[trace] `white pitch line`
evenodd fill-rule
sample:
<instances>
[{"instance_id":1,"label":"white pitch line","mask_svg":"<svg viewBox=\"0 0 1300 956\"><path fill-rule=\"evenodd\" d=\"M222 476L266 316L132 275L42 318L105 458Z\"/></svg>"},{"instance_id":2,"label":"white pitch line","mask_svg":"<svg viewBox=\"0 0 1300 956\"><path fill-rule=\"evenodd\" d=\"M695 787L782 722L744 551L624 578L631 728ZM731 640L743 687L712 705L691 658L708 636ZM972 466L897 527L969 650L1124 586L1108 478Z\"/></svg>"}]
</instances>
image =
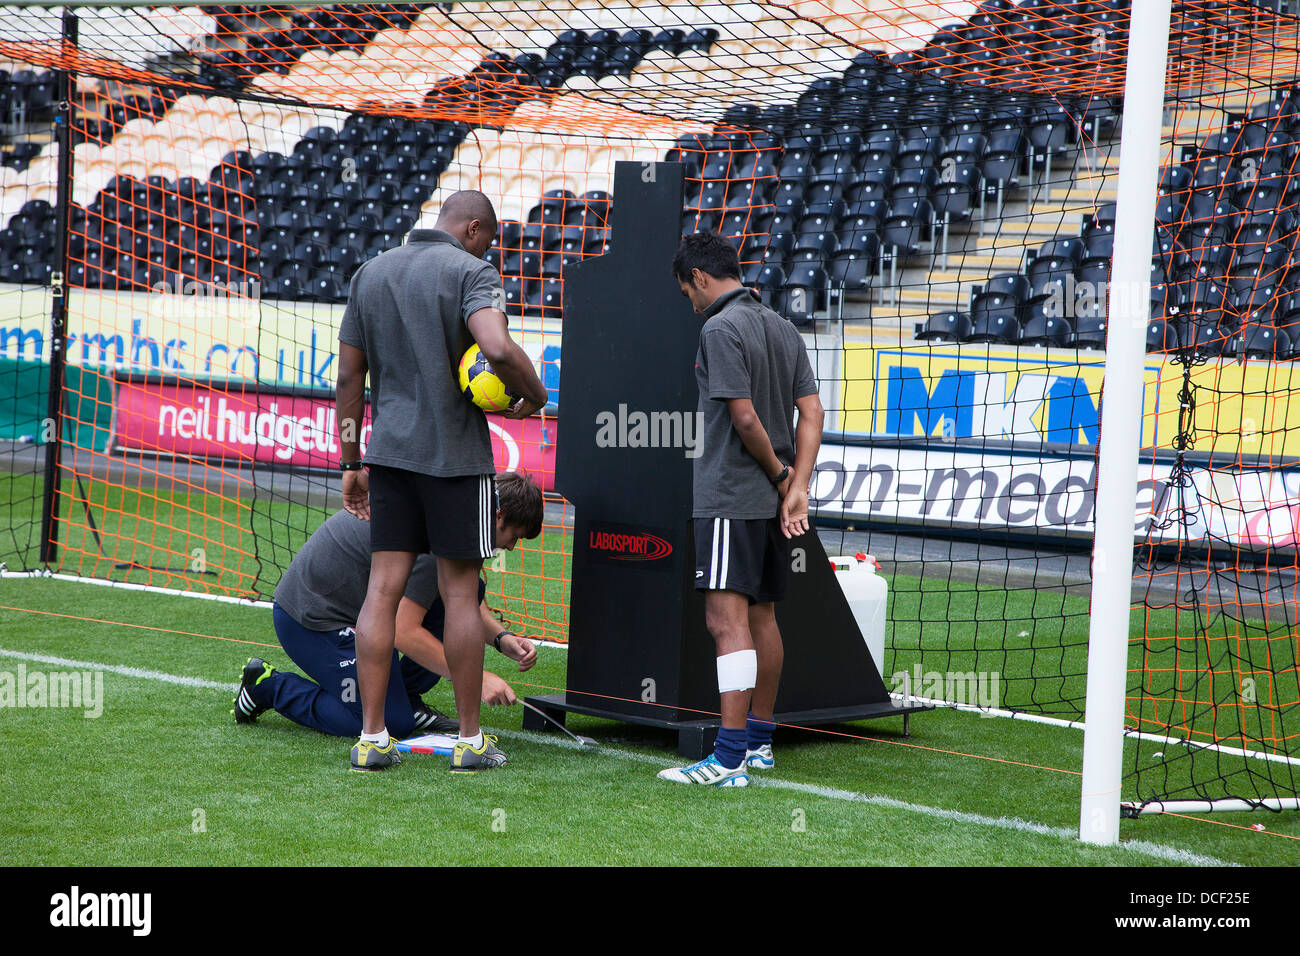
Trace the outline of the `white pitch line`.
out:
<instances>
[{"instance_id":1,"label":"white pitch line","mask_svg":"<svg viewBox=\"0 0 1300 956\"><path fill-rule=\"evenodd\" d=\"M857 802L931 816L952 821L1052 836L1073 841L1077 839L1077 831L1062 827L1054 827L1014 817L991 817L963 811L957 811L917 804L882 796L872 796L855 792L779 779L752 775L764 787L774 787L808 793L829 798ZM1168 861L1199 866L1236 866L1237 864L1185 850L1144 841L1125 841L1118 844L1121 848Z\"/></svg>"},{"instance_id":2,"label":"white pitch line","mask_svg":"<svg viewBox=\"0 0 1300 956\"><path fill-rule=\"evenodd\" d=\"M0 564L0 578L20 578L47 579L146 592L170 596L194 598L268 610L274 605L270 602L176 590L167 588L49 572L40 570L21 572L8 571ZM975 712L983 716L1015 720L1084 731L1085 722L1019 711L1015 711L912 695L890 693L891 698L902 703L919 703L966 712ZM1218 744L1195 742L1182 738L1125 728L1124 739L1138 739L1168 745L1210 750L1232 756L1300 766L1300 758ZM530 638L534 644L567 651L570 644L537 638Z\"/></svg>"},{"instance_id":3,"label":"white pitch line","mask_svg":"<svg viewBox=\"0 0 1300 956\"><path fill-rule=\"evenodd\" d=\"M901 705L917 703L965 712L979 713L981 717L996 717L1084 731L1087 727L1084 722L1018 711L1014 711L940 699L891 692L890 697ZM1300 766L1300 758L1234 747L1223 744L1202 743L1182 738L1142 731L1125 727L1123 734L1125 740L1136 739L1176 746L1185 746L1196 749L1212 750L1226 755Z\"/></svg>"},{"instance_id":4,"label":"white pitch line","mask_svg":"<svg viewBox=\"0 0 1300 956\"><path fill-rule=\"evenodd\" d=\"M791 790L829 799L859 803L973 825L986 826L1059 838L1073 841L1077 834L1068 828L1054 827L1014 817L991 817L969 812L949 810L885 797L754 774L750 779L760 787ZM235 692L239 685L140 669L10 650L0 647L0 656L50 664L76 670L101 670L129 677L159 681L176 685L198 687ZM502 730L494 732L540 744L559 747L662 767L679 765L680 761L602 745L594 749L581 748L565 736L554 737L522 730ZM1129 841L1118 844L1122 849L1171 862L1200 866L1233 866L1237 864L1185 850L1144 841Z\"/></svg>"},{"instance_id":5,"label":"white pitch line","mask_svg":"<svg viewBox=\"0 0 1300 956\"><path fill-rule=\"evenodd\" d=\"M224 595L187 591L115 580L89 577L60 573L54 573L47 570L11 571L0 567L0 578L18 579L23 578L89 584L95 586L216 602L248 607L268 609L274 605L270 602Z\"/></svg>"},{"instance_id":6,"label":"white pitch line","mask_svg":"<svg viewBox=\"0 0 1300 956\"><path fill-rule=\"evenodd\" d=\"M50 580L91 585L167 596L211 601L260 610L268 610L274 607L273 602L179 590L163 587L58 573L40 570L26 571L9 571L0 563L0 579L17 579ZM568 650L569 643L537 638L528 638L536 645Z\"/></svg>"},{"instance_id":7,"label":"white pitch line","mask_svg":"<svg viewBox=\"0 0 1300 956\"><path fill-rule=\"evenodd\" d=\"M94 662L81 661L54 656L17 651L0 648L0 656L48 664L75 670L98 670L118 674L129 677L153 680L179 685L227 691L233 693L238 691L238 684L212 681L191 677L175 675L145 669Z\"/></svg>"},{"instance_id":8,"label":"white pitch line","mask_svg":"<svg viewBox=\"0 0 1300 956\"><path fill-rule=\"evenodd\" d=\"M168 588L50 572L46 570L8 571L0 564L0 578L23 578L55 580L138 591L176 597L200 599L267 610L273 606L271 602L177 590ZM985 716L1054 726L1082 731L1086 729L1084 722L1019 711L1015 711L920 696L891 693L891 698L902 703L919 703L966 712L975 712ZM1195 742L1182 738L1125 728L1124 739L1138 739L1168 745L1210 750L1231 756L1300 766L1300 758L1218 744ZM569 643L530 637L534 644L568 651Z\"/></svg>"},{"instance_id":9,"label":"white pitch line","mask_svg":"<svg viewBox=\"0 0 1300 956\"><path fill-rule=\"evenodd\" d=\"M795 791L826 798L908 812L971 825L988 826L1075 841L1078 833L1068 828L1051 826L1014 817L991 817L970 812L950 810L852 791L776 778L764 773L752 773L750 777L752 785ZM1120 842L1120 848L1170 862L1199 866L1238 866L1238 864L1186 850L1139 840ZM680 766L682 760L669 760L651 755L602 746L586 751L654 765L659 767ZM575 750L584 749L566 738L522 731L505 730L499 733L533 742Z\"/></svg>"}]
</instances>

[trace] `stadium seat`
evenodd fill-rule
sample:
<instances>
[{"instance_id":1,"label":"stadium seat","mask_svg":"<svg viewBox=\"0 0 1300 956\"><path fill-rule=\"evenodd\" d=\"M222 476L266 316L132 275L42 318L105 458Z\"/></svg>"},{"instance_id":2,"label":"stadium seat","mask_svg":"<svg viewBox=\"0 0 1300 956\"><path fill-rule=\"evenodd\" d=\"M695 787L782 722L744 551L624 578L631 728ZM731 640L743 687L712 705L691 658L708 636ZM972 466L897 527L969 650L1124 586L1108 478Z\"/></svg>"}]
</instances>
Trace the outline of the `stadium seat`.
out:
<instances>
[{"instance_id":1,"label":"stadium seat","mask_svg":"<svg viewBox=\"0 0 1300 956\"><path fill-rule=\"evenodd\" d=\"M827 176L840 177L848 175L854 170L857 163L857 157L854 151L836 149L822 151L813 162L811 174L815 176Z\"/></svg>"},{"instance_id":2,"label":"stadium seat","mask_svg":"<svg viewBox=\"0 0 1300 956\"><path fill-rule=\"evenodd\" d=\"M828 256L832 255L839 251L839 240L833 232L827 231L820 233L806 233L796 235L794 248L792 254L793 260L801 264L809 262L820 263Z\"/></svg>"},{"instance_id":3,"label":"stadium seat","mask_svg":"<svg viewBox=\"0 0 1300 956\"><path fill-rule=\"evenodd\" d=\"M796 239L795 232L786 230L792 228L792 224L783 225L777 222L778 217L774 217L771 232L768 238L768 259L774 257L779 260L793 252Z\"/></svg>"},{"instance_id":4,"label":"stadium seat","mask_svg":"<svg viewBox=\"0 0 1300 956\"><path fill-rule=\"evenodd\" d=\"M951 166L962 166L979 163L984 157L988 142L987 137L981 132L971 131L958 133L945 138L941 146L938 158L941 166L945 165L945 161L951 160Z\"/></svg>"},{"instance_id":5,"label":"stadium seat","mask_svg":"<svg viewBox=\"0 0 1300 956\"><path fill-rule=\"evenodd\" d=\"M1075 330L1072 335L1068 337L1067 344L1078 348L1099 349L1105 349L1105 340L1106 320L1104 316L1098 315L1076 316Z\"/></svg>"},{"instance_id":6,"label":"stadium seat","mask_svg":"<svg viewBox=\"0 0 1300 956\"><path fill-rule=\"evenodd\" d=\"M543 317L560 317L562 313L562 293L563 283L559 277L548 277L542 281L537 298L536 313Z\"/></svg>"},{"instance_id":7,"label":"stadium seat","mask_svg":"<svg viewBox=\"0 0 1300 956\"><path fill-rule=\"evenodd\" d=\"M1028 146L1022 130L1017 126L1012 128L999 129L990 133L983 156L979 164L983 179L988 183L993 184L1000 195L1008 189L1019 185L1020 174L1027 157Z\"/></svg>"},{"instance_id":8,"label":"stadium seat","mask_svg":"<svg viewBox=\"0 0 1300 956\"><path fill-rule=\"evenodd\" d=\"M1047 294L1048 287L1055 282L1065 282L1072 285L1077 278L1074 259L1049 255L1035 258L1028 268L1028 277L1033 297Z\"/></svg>"},{"instance_id":9,"label":"stadium seat","mask_svg":"<svg viewBox=\"0 0 1300 956\"><path fill-rule=\"evenodd\" d=\"M505 305L504 311L512 315L522 314L522 309L524 293L524 287L523 280L516 276L503 275L502 283Z\"/></svg>"},{"instance_id":10,"label":"stadium seat","mask_svg":"<svg viewBox=\"0 0 1300 956\"><path fill-rule=\"evenodd\" d=\"M896 248L900 255L906 256L918 254L923 243L932 241L933 208L927 199L911 199L890 206L883 221L881 233L882 246Z\"/></svg>"},{"instance_id":11,"label":"stadium seat","mask_svg":"<svg viewBox=\"0 0 1300 956\"><path fill-rule=\"evenodd\" d=\"M939 172L930 167L916 167L898 170L892 186L889 187L888 194L891 200L901 198L929 198L930 193L937 188L940 182ZM911 189L905 194L904 189Z\"/></svg>"},{"instance_id":12,"label":"stadium seat","mask_svg":"<svg viewBox=\"0 0 1300 956\"><path fill-rule=\"evenodd\" d=\"M1020 332L1019 314L1015 303L1005 296L993 296L980 299L972 309L971 318L972 328L965 341L1004 344L1014 344L1019 340Z\"/></svg>"},{"instance_id":13,"label":"stadium seat","mask_svg":"<svg viewBox=\"0 0 1300 956\"><path fill-rule=\"evenodd\" d=\"M948 312L931 315L925 322L916 324L914 335L917 340L959 343L969 340L973 328L970 316L961 312Z\"/></svg>"},{"instance_id":14,"label":"stadium seat","mask_svg":"<svg viewBox=\"0 0 1300 956\"><path fill-rule=\"evenodd\" d=\"M1146 352L1155 353L1174 351L1179 348L1178 327L1177 321L1155 313L1148 321L1146 339Z\"/></svg>"},{"instance_id":15,"label":"stadium seat","mask_svg":"<svg viewBox=\"0 0 1300 956\"><path fill-rule=\"evenodd\" d=\"M1192 188L1193 174L1187 167L1180 165L1167 165L1160 168L1157 181L1158 195L1165 196L1188 191Z\"/></svg>"},{"instance_id":16,"label":"stadium seat","mask_svg":"<svg viewBox=\"0 0 1300 956\"><path fill-rule=\"evenodd\" d=\"M797 325L811 324L816 312L826 309L826 294L830 279L822 268L812 263L800 263L795 266L788 276L782 290L780 306L776 311L781 312Z\"/></svg>"},{"instance_id":17,"label":"stadium seat","mask_svg":"<svg viewBox=\"0 0 1300 956\"><path fill-rule=\"evenodd\" d=\"M1291 357L1292 345L1288 332L1277 329L1271 323L1246 320L1237 332L1227 339L1224 348L1224 354L1270 361L1281 360Z\"/></svg>"},{"instance_id":18,"label":"stadium seat","mask_svg":"<svg viewBox=\"0 0 1300 956\"><path fill-rule=\"evenodd\" d=\"M814 170L814 158L810 150L787 150L777 169L777 174L783 182L798 182L800 194L802 191L802 183L812 175Z\"/></svg>"},{"instance_id":19,"label":"stadium seat","mask_svg":"<svg viewBox=\"0 0 1300 956\"><path fill-rule=\"evenodd\" d=\"M983 180L977 167L973 165L965 165L946 170L941 176L941 180L930 196L936 215L947 223L953 223L969 220L976 208L983 204L976 201L976 197L982 195Z\"/></svg>"},{"instance_id":20,"label":"stadium seat","mask_svg":"<svg viewBox=\"0 0 1300 956\"><path fill-rule=\"evenodd\" d=\"M1221 281L1217 278L1192 275L1189 281L1180 281L1176 287L1173 305L1179 312L1220 312L1224 309L1229 293L1226 281Z\"/></svg>"},{"instance_id":21,"label":"stadium seat","mask_svg":"<svg viewBox=\"0 0 1300 956\"><path fill-rule=\"evenodd\" d=\"M1002 273L994 276L987 280L975 295L996 295L1009 296L1016 304L1021 304L1029 300L1031 296L1031 287L1028 279L1023 275L1016 273Z\"/></svg>"},{"instance_id":22,"label":"stadium seat","mask_svg":"<svg viewBox=\"0 0 1300 956\"><path fill-rule=\"evenodd\" d=\"M770 202L778 210L794 210L796 215L802 213L805 204L804 195L807 183L797 180L784 180L778 184Z\"/></svg>"},{"instance_id":23,"label":"stadium seat","mask_svg":"<svg viewBox=\"0 0 1300 956\"><path fill-rule=\"evenodd\" d=\"M1192 348L1196 361L1223 355L1230 339L1235 331L1230 325L1216 324L1210 321L1197 321L1193 324L1192 333Z\"/></svg>"},{"instance_id":24,"label":"stadium seat","mask_svg":"<svg viewBox=\"0 0 1300 956\"><path fill-rule=\"evenodd\" d=\"M806 204L810 206L820 203L832 203L842 198L843 189L837 177L814 176L806 184L803 197Z\"/></svg>"},{"instance_id":25,"label":"stadium seat","mask_svg":"<svg viewBox=\"0 0 1300 956\"><path fill-rule=\"evenodd\" d=\"M1068 318L1056 314L1048 303L1037 303L1029 307L1027 317L1020 334L1019 342L1023 345L1036 345L1046 347L1060 347L1066 345L1073 331Z\"/></svg>"},{"instance_id":26,"label":"stadium seat","mask_svg":"<svg viewBox=\"0 0 1300 956\"><path fill-rule=\"evenodd\" d=\"M861 292L868 288L876 274L879 252L877 236L870 233L862 233L857 236L853 247L841 250L833 255L829 264L829 278L832 284L848 291Z\"/></svg>"},{"instance_id":27,"label":"stadium seat","mask_svg":"<svg viewBox=\"0 0 1300 956\"><path fill-rule=\"evenodd\" d=\"M798 218L795 230L797 234L813 232L824 232L829 231L848 214L848 206L842 199L814 204L808 204Z\"/></svg>"}]
</instances>

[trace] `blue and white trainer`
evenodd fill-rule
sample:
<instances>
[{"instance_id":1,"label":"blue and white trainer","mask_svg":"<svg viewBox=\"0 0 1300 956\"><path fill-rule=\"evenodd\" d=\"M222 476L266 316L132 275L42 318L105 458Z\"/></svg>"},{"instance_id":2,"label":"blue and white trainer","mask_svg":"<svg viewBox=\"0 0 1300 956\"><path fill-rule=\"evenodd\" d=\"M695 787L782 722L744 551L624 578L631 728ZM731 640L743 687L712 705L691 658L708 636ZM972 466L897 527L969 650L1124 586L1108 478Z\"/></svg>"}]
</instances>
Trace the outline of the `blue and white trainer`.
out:
<instances>
[{"instance_id":1,"label":"blue and white trainer","mask_svg":"<svg viewBox=\"0 0 1300 956\"><path fill-rule=\"evenodd\" d=\"M695 764L679 768L668 768L657 773L658 778L678 783L697 784L720 787L746 787L749 783L749 778L744 762L736 769L729 769L722 766L713 753Z\"/></svg>"},{"instance_id":2,"label":"blue and white trainer","mask_svg":"<svg viewBox=\"0 0 1300 956\"><path fill-rule=\"evenodd\" d=\"M746 750L744 764L747 768L768 770L774 768L774 758L771 744L766 744L754 750Z\"/></svg>"}]
</instances>

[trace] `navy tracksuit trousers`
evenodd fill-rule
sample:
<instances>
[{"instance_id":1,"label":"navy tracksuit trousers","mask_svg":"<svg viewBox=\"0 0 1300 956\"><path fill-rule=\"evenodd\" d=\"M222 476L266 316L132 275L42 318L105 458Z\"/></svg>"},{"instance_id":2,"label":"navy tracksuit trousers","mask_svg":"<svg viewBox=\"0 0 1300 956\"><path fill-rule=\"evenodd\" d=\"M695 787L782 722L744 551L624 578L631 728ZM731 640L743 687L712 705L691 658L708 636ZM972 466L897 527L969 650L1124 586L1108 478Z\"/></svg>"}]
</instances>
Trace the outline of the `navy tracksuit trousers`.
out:
<instances>
[{"instance_id":1,"label":"navy tracksuit trousers","mask_svg":"<svg viewBox=\"0 0 1300 956\"><path fill-rule=\"evenodd\" d=\"M269 706L293 722L336 736L355 737L362 732L362 711L357 677L355 639L353 628L322 632L306 629L277 604L273 608L273 619L277 637L288 656L310 677L311 681L291 672L277 671L252 689L256 703ZM415 728L411 697L423 695L438 683L441 677L394 651L385 704L385 723L390 734L399 738L411 736ZM440 599L436 599L423 620L423 626L441 641L446 611ZM483 601L486 586L480 578L478 600Z\"/></svg>"}]
</instances>

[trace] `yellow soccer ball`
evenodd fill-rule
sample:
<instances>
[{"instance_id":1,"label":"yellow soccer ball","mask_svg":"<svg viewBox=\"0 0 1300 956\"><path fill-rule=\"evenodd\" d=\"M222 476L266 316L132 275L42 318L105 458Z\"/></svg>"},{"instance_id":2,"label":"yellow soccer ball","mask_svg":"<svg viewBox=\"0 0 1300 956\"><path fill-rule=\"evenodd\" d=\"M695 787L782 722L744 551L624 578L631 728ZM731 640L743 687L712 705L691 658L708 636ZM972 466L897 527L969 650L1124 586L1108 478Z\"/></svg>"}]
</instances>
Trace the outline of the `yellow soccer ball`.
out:
<instances>
[{"instance_id":1,"label":"yellow soccer ball","mask_svg":"<svg viewBox=\"0 0 1300 956\"><path fill-rule=\"evenodd\" d=\"M517 396L513 395L497 375L476 344L466 351L459 365L459 385L466 398L485 411L500 412L505 410L516 401Z\"/></svg>"}]
</instances>

